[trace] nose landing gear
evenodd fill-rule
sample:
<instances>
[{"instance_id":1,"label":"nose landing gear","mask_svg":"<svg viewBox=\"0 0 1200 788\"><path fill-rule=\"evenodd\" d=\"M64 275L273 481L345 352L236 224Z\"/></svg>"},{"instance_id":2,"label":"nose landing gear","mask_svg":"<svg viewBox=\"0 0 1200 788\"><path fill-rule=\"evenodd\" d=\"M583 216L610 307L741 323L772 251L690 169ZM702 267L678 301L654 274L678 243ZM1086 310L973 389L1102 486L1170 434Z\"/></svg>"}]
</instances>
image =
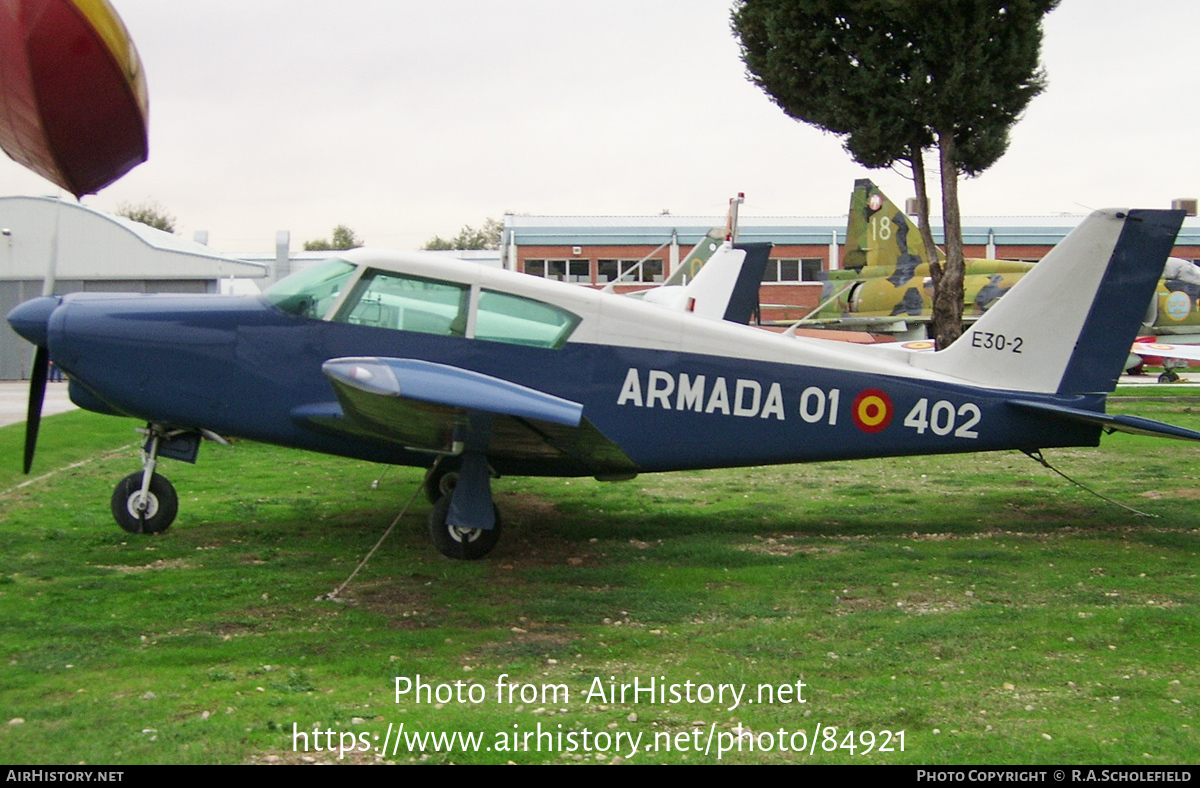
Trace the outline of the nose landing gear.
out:
<instances>
[{"instance_id":1,"label":"nose landing gear","mask_svg":"<svg viewBox=\"0 0 1200 788\"><path fill-rule=\"evenodd\" d=\"M156 533L166 530L172 523L178 511L178 498L174 487L164 476L151 472L148 479L143 471L130 474L120 481L114 490L111 502L113 516L122 529L128 532L141 534Z\"/></svg>"},{"instance_id":2,"label":"nose landing gear","mask_svg":"<svg viewBox=\"0 0 1200 788\"><path fill-rule=\"evenodd\" d=\"M143 470L127 476L116 485L111 501L111 508L114 518L123 530L137 534L156 533L166 530L175 519L178 509L178 499L175 489L167 479L155 472L160 446L174 437L162 425L149 424L141 432L147 436L142 452Z\"/></svg>"},{"instance_id":3,"label":"nose landing gear","mask_svg":"<svg viewBox=\"0 0 1200 788\"><path fill-rule=\"evenodd\" d=\"M147 436L142 451L142 470L125 477L115 487L111 501L111 511L118 525L127 532L141 534L164 532L172 523L178 513L178 497L172 484L163 476L155 472L159 455L194 464L198 453L201 436L228 446L223 438L206 430L170 429L161 424L151 423L138 431Z\"/></svg>"}]
</instances>

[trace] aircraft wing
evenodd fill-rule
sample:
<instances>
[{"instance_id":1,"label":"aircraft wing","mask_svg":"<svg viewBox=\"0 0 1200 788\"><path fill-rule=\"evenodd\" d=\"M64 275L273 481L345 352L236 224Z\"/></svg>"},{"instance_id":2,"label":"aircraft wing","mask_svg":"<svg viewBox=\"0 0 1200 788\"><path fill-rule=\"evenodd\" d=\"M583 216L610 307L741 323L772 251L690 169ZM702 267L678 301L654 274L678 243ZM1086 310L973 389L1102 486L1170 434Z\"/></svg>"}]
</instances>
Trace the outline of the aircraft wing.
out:
<instances>
[{"instance_id":1,"label":"aircraft wing","mask_svg":"<svg viewBox=\"0 0 1200 788\"><path fill-rule=\"evenodd\" d=\"M409 450L434 454L458 454L467 443L485 444L488 456L529 461L552 461L569 473L596 475L635 473L638 467L621 450L583 417L583 405L495 377L447 365L412 359L354 357L328 360L322 369L333 385L338 401L302 407L293 412L295 418L329 429L354 433L390 442Z\"/></svg>"},{"instance_id":2,"label":"aircraft wing","mask_svg":"<svg viewBox=\"0 0 1200 788\"><path fill-rule=\"evenodd\" d=\"M1132 346L1132 352L1140 356L1147 357L1169 358L1200 361L1200 345L1189 345L1143 342L1135 342Z\"/></svg>"},{"instance_id":3,"label":"aircraft wing","mask_svg":"<svg viewBox=\"0 0 1200 788\"><path fill-rule=\"evenodd\" d=\"M1138 342L1132 343L1131 352L1141 357L1168 358L1200 361L1200 345L1186 345L1144 342ZM918 340L901 343L878 345L883 348L919 352L933 352L936 348L934 342L930 340Z\"/></svg>"},{"instance_id":4,"label":"aircraft wing","mask_svg":"<svg viewBox=\"0 0 1200 788\"><path fill-rule=\"evenodd\" d=\"M873 326L879 326L887 330L893 328L898 324L917 323L927 323L931 320L928 315L921 315L913 316L908 314L896 316L853 316L822 318L807 318L797 321L772 321L772 324L796 325L800 327L811 328L829 328L850 327L862 330L866 330Z\"/></svg>"},{"instance_id":5,"label":"aircraft wing","mask_svg":"<svg viewBox=\"0 0 1200 788\"><path fill-rule=\"evenodd\" d=\"M884 333L907 330L908 325L928 325L932 317L927 314L915 315L903 314L894 316L877 315L873 316L851 316L823 318L807 318L800 320L786 320L764 321L763 325L795 325L802 328L841 329L869 331ZM962 320L965 326L974 323L980 316L963 314Z\"/></svg>"}]
</instances>

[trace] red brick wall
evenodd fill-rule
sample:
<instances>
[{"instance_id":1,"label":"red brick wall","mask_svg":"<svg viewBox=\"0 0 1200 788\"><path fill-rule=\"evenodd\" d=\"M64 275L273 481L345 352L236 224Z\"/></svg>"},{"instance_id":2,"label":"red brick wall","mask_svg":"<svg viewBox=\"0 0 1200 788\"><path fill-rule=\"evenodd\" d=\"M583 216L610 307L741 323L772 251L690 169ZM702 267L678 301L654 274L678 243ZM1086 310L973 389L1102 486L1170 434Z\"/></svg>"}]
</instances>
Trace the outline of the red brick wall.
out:
<instances>
[{"instance_id":1,"label":"red brick wall","mask_svg":"<svg viewBox=\"0 0 1200 788\"><path fill-rule=\"evenodd\" d=\"M803 317L820 303L822 283L803 283L801 284L765 284L760 288L759 299L761 307L761 317L762 321L783 320L797 320Z\"/></svg>"},{"instance_id":2,"label":"red brick wall","mask_svg":"<svg viewBox=\"0 0 1200 788\"><path fill-rule=\"evenodd\" d=\"M822 290L819 283L798 284L764 284L760 290L760 303L766 305L787 305L787 309L764 307L763 320L779 320L798 319L819 304ZM630 246L582 246L581 254L575 255L571 246L523 246L519 248L519 270L523 271L525 259L589 259L593 287L601 287L595 283L597 259L640 259L656 248L652 245ZM775 247L772 252L772 259L820 258L827 269L828 245L793 245ZM1053 247L1046 245L997 245L996 252L997 259L1040 259ZM1200 246L1180 246L1173 250L1172 255L1188 259L1200 259ZM983 245L966 245L963 255L970 258L986 258L988 249ZM619 294L649 288L651 284L619 284L615 289ZM665 247L653 255L663 260L665 269L669 269L670 249ZM691 246L680 245L680 257L685 256ZM664 277L670 276L670 270L664 270Z\"/></svg>"}]
</instances>

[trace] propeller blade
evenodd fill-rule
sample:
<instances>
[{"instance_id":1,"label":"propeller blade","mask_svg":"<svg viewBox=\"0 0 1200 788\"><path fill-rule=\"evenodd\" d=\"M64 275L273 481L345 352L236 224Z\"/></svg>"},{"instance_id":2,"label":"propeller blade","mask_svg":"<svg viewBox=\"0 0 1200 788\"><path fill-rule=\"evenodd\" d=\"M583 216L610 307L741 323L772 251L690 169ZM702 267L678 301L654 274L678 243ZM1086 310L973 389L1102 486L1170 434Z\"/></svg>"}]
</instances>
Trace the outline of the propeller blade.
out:
<instances>
[{"instance_id":1,"label":"propeller blade","mask_svg":"<svg viewBox=\"0 0 1200 788\"><path fill-rule=\"evenodd\" d=\"M30 389L26 426L26 435L24 453L24 473L28 474L33 461L47 381L49 365L49 357L47 348L43 346L37 346L31 374Z\"/></svg>"}]
</instances>

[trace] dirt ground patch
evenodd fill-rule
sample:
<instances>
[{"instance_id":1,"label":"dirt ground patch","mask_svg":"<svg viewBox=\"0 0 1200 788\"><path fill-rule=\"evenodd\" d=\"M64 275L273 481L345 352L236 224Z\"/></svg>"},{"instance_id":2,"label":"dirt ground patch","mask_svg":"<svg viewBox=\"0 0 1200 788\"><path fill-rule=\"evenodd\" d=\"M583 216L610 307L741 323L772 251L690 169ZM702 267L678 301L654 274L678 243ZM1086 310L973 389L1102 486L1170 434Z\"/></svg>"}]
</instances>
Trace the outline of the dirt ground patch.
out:
<instances>
[{"instance_id":1,"label":"dirt ground patch","mask_svg":"<svg viewBox=\"0 0 1200 788\"><path fill-rule=\"evenodd\" d=\"M1140 497L1156 500L1167 499L1177 499L1200 500L1200 489L1192 488L1182 488L1171 490L1150 490L1140 493Z\"/></svg>"},{"instance_id":2,"label":"dirt ground patch","mask_svg":"<svg viewBox=\"0 0 1200 788\"><path fill-rule=\"evenodd\" d=\"M144 571L158 571L168 569L178 569L191 568L191 565L186 561L182 559L163 560L159 559L149 564L136 566L132 565L96 565L102 569L106 569L123 573L130 573Z\"/></svg>"}]
</instances>

